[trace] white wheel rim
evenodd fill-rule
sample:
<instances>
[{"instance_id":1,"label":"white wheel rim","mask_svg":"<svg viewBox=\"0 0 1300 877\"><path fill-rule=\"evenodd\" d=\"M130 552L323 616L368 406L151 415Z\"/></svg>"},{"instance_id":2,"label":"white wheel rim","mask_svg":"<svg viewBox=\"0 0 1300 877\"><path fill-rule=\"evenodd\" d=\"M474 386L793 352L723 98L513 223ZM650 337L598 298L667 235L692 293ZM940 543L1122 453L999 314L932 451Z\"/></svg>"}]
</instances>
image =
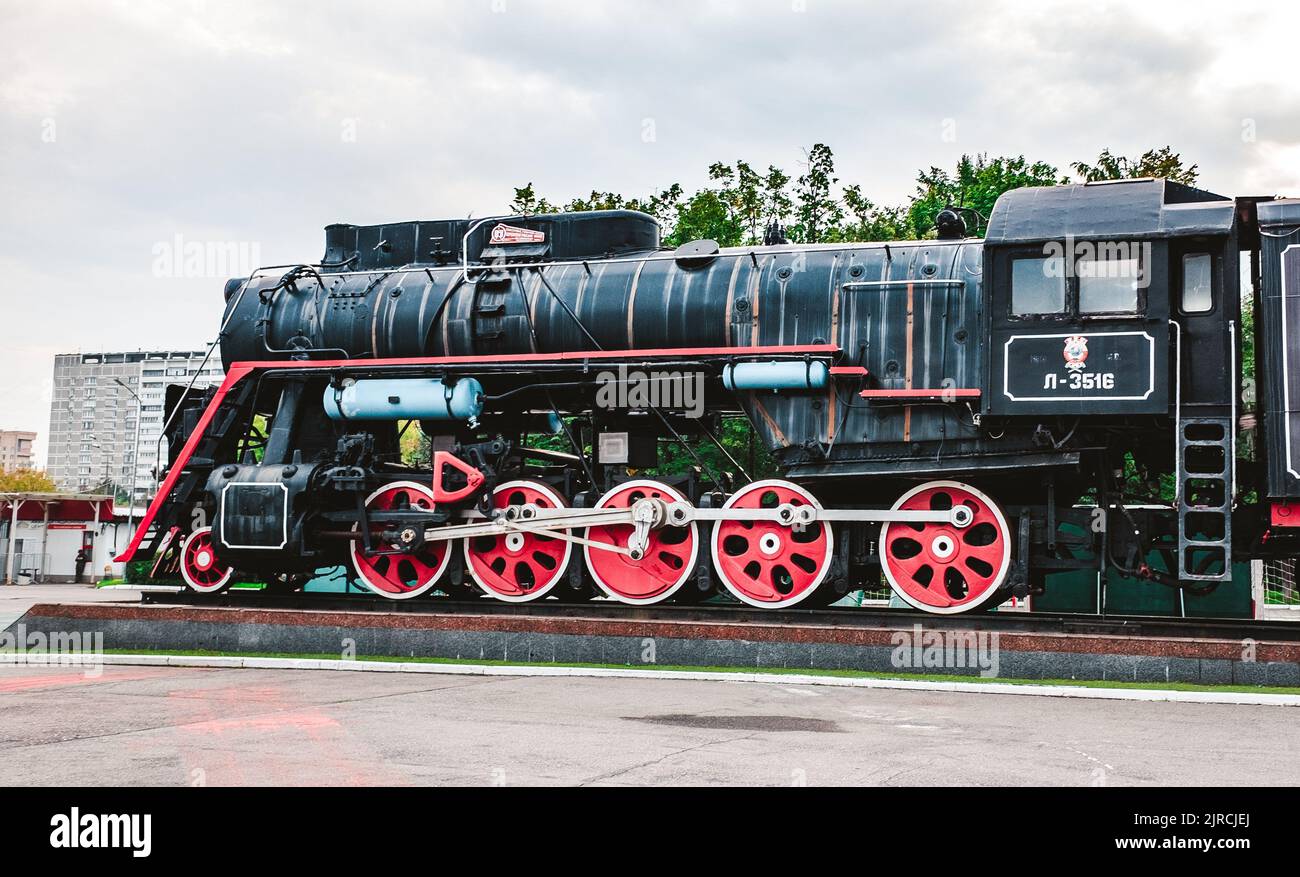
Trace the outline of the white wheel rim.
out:
<instances>
[{"instance_id":1,"label":"white wheel rim","mask_svg":"<svg viewBox=\"0 0 1300 877\"><path fill-rule=\"evenodd\" d=\"M371 591L377 595L391 600L404 600L420 596L434 588L444 574L451 557L452 547L448 546L435 573L429 582L408 592L396 593L383 590L372 583L367 577L364 569L359 562L363 555L363 549L359 541L353 540L350 544L349 550L354 571L362 583ZM434 495L429 488L416 482L400 481L384 485L369 496L365 502L367 506L383 493L396 489L405 489L421 494L434 504ZM359 525L353 525L355 531Z\"/></svg>"},{"instance_id":2,"label":"white wheel rim","mask_svg":"<svg viewBox=\"0 0 1300 877\"><path fill-rule=\"evenodd\" d=\"M767 601L757 600L733 585L722 571L723 567L720 562L721 529L714 525L710 541L711 555L715 572L729 593L744 604L763 609L781 609L796 605L818 590L829 572L834 551L834 532L827 522L821 522L827 537L825 562L812 584L801 593L780 601ZM789 489L803 497L808 504L820 510L822 506L814 496L799 485L780 479L768 479L746 485L730 497L722 509L732 508L736 500L748 492L773 487ZM772 554L778 553L782 546L778 545ZM759 550L766 553L760 540Z\"/></svg>"},{"instance_id":3,"label":"white wheel rim","mask_svg":"<svg viewBox=\"0 0 1300 877\"><path fill-rule=\"evenodd\" d=\"M690 560L684 565L681 573L670 587L658 594L648 598L633 598L618 593L607 584L595 569L591 561L593 551L602 551L587 545L583 546L584 560L588 571L602 592L612 600L631 605L652 605L669 599L679 590L695 570L698 558L699 540L697 523L693 522L689 525L691 544ZM687 502L685 496L675 489L664 483L648 479L623 482L606 492L593 508L597 509L604 508L606 501L615 495L631 488L641 488L654 490L667 495L679 502ZM592 528L587 528L586 535L590 540Z\"/></svg>"},{"instance_id":4,"label":"white wheel rim","mask_svg":"<svg viewBox=\"0 0 1300 877\"><path fill-rule=\"evenodd\" d=\"M216 583L210 585L197 582L189 573L187 560L192 542L206 535L209 539L212 527L205 527L194 531L182 542L180 569L182 578L190 589L203 594L214 593L223 589L228 585L234 573L233 567L227 570L226 574ZM211 548L205 552L210 554Z\"/></svg>"},{"instance_id":5,"label":"white wheel rim","mask_svg":"<svg viewBox=\"0 0 1300 877\"><path fill-rule=\"evenodd\" d=\"M972 611L984 605L997 593L1010 570L1010 549L1011 541L1009 529L999 506L981 491L961 482L944 480L925 483L913 488L901 496L891 507L896 510L918 493L935 488L953 488L968 492L984 502L995 517L1002 532L1004 547L1000 574L992 585L977 599L959 606L939 607L932 606L915 599L897 582L884 555L890 523L882 525L878 543L881 553L881 568L893 592L912 607L928 613L941 615L956 614Z\"/></svg>"},{"instance_id":6,"label":"white wheel rim","mask_svg":"<svg viewBox=\"0 0 1300 877\"><path fill-rule=\"evenodd\" d=\"M472 562L469 540L462 540L466 570L479 588L489 597L507 603L525 603L543 598L555 588L563 578L571 559L573 543L565 541L565 551L559 567L560 572L554 574L554 579L544 586L526 594L516 595L508 595L502 594L487 586L480 577ZM507 490L525 488L533 489L545 494L560 508L568 508L568 502L548 485L542 482L526 480L517 480L498 486L492 496ZM509 534L507 541L516 534ZM510 550L509 541L506 550Z\"/></svg>"}]
</instances>

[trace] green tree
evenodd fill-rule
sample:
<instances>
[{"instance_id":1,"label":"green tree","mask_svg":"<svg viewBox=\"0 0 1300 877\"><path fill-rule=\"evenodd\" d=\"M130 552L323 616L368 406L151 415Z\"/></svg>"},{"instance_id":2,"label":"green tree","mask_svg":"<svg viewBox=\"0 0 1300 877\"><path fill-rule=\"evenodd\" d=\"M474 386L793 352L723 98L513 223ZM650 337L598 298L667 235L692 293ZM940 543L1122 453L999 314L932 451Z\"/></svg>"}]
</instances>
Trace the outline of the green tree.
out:
<instances>
[{"instance_id":1,"label":"green tree","mask_svg":"<svg viewBox=\"0 0 1300 877\"><path fill-rule=\"evenodd\" d=\"M842 199L846 221L829 232L826 238L827 242L858 242L904 240L913 236L906 207L879 207L863 194L859 185L854 184L843 188Z\"/></svg>"},{"instance_id":2,"label":"green tree","mask_svg":"<svg viewBox=\"0 0 1300 877\"><path fill-rule=\"evenodd\" d=\"M917 179L917 189L907 210L910 224L915 238L924 238L933 234L936 215L948 205L972 208L980 217L974 228L968 227L968 234L982 237L987 220L998 197L1006 191L1029 186L1050 186L1068 182L1055 167L1044 162L1029 162L1024 156L988 158L987 154L962 155L953 174L936 167L920 173Z\"/></svg>"},{"instance_id":3,"label":"green tree","mask_svg":"<svg viewBox=\"0 0 1300 877\"><path fill-rule=\"evenodd\" d=\"M764 223L764 200L763 178L746 162L737 160L736 168L735 213L747 231L746 243L752 245L761 243Z\"/></svg>"},{"instance_id":4,"label":"green tree","mask_svg":"<svg viewBox=\"0 0 1300 877\"><path fill-rule=\"evenodd\" d=\"M556 212L555 206L544 198L540 198L535 191L534 184L530 181L526 186L514 189L515 195L510 206L510 212L515 214L526 215L546 214Z\"/></svg>"},{"instance_id":5,"label":"green tree","mask_svg":"<svg viewBox=\"0 0 1300 877\"><path fill-rule=\"evenodd\" d=\"M676 224L664 242L666 246L674 247L693 240L709 239L717 241L721 246L737 246L743 242L745 229L719 190L703 189L689 198L678 214Z\"/></svg>"},{"instance_id":6,"label":"green tree","mask_svg":"<svg viewBox=\"0 0 1300 877\"><path fill-rule=\"evenodd\" d=\"M680 184L674 183L668 188L644 198L629 198L617 193L592 190L588 196L575 198L560 206L544 197L538 195L531 181L526 186L514 189L515 195L509 208L515 214L532 215L565 212L578 212L621 209L640 211L655 217L662 229L674 229L684 190Z\"/></svg>"},{"instance_id":7,"label":"green tree","mask_svg":"<svg viewBox=\"0 0 1300 877\"><path fill-rule=\"evenodd\" d=\"M807 154L806 171L796 180L795 197L795 222L790 228L790 238L800 243L817 243L833 235L835 229L843 218L843 211L832 191L838 179L835 175L833 153L827 145L818 143Z\"/></svg>"},{"instance_id":8,"label":"green tree","mask_svg":"<svg viewBox=\"0 0 1300 877\"><path fill-rule=\"evenodd\" d=\"M604 210L624 209L626 205L626 199L622 195L612 192L604 192L593 190L589 196L576 198L564 206L564 210L570 212L578 212Z\"/></svg>"},{"instance_id":9,"label":"green tree","mask_svg":"<svg viewBox=\"0 0 1300 877\"><path fill-rule=\"evenodd\" d=\"M1149 150L1136 158L1113 155L1108 148L1103 149L1094 165L1084 162L1075 162L1070 165L1083 182L1140 178L1164 178L1188 185L1195 185L1198 177L1198 165L1185 166L1181 155L1172 151L1171 147L1167 145L1156 149Z\"/></svg>"},{"instance_id":10,"label":"green tree","mask_svg":"<svg viewBox=\"0 0 1300 877\"><path fill-rule=\"evenodd\" d=\"M633 198L626 201L625 205L626 209L637 210L655 217L662 229L671 229L676 226L684 192L683 187L677 182L665 189L644 199Z\"/></svg>"},{"instance_id":11,"label":"green tree","mask_svg":"<svg viewBox=\"0 0 1300 877\"><path fill-rule=\"evenodd\" d=\"M0 467L0 492L17 493L49 493L58 492L56 484L43 470L35 469L24 469L6 470Z\"/></svg>"},{"instance_id":12,"label":"green tree","mask_svg":"<svg viewBox=\"0 0 1300 877\"><path fill-rule=\"evenodd\" d=\"M417 421L406 421L399 424L401 458L403 463L410 466L429 466L432 462L432 447L430 439L424 434Z\"/></svg>"},{"instance_id":13,"label":"green tree","mask_svg":"<svg viewBox=\"0 0 1300 877\"><path fill-rule=\"evenodd\" d=\"M789 175L776 166L769 166L768 172L762 181L762 197L764 214L767 222L786 223L794 207L794 203L788 192L788 187L791 181Z\"/></svg>"},{"instance_id":14,"label":"green tree","mask_svg":"<svg viewBox=\"0 0 1300 877\"><path fill-rule=\"evenodd\" d=\"M715 190L719 199L727 206L730 216L728 231L733 224L742 230L741 240L736 243L753 245L761 242L765 223L765 203L764 180L746 161L738 160L734 167L718 162L709 167L710 181L719 184Z\"/></svg>"},{"instance_id":15,"label":"green tree","mask_svg":"<svg viewBox=\"0 0 1300 877\"><path fill-rule=\"evenodd\" d=\"M659 443L659 465L652 471L660 477L681 473L699 465L696 456L715 473L731 472L741 481L741 475L732 464L733 458L755 480L779 476L779 470L774 460L763 445L746 419L738 417L730 417L723 420L716 437L725 450L726 454L712 441L706 438L691 445L694 455L675 440L664 440Z\"/></svg>"}]
</instances>

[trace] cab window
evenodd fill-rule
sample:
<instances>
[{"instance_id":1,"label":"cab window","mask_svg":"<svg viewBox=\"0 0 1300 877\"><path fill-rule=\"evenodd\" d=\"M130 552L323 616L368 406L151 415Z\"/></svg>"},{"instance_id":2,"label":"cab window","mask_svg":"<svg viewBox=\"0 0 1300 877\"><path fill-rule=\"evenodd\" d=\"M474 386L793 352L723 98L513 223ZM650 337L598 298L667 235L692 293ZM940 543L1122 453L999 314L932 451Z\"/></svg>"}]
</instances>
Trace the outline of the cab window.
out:
<instances>
[{"instance_id":1,"label":"cab window","mask_svg":"<svg viewBox=\"0 0 1300 877\"><path fill-rule=\"evenodd\" d=\"M1212 258L1210 254L1187 254L1183 258L1183 282L1181 296L1181 311L1188 314L1208 313L1213 309L1212 282Z\"/></svg>"},{"instance_id":2,"label":"cab window","mask_svg":"<svg viewBox=\"0 0 1300 877\"><path fill-rule=\"evenodd\" d=\"M1012 260L1012 312L1022 316L1064 314L1066 306L1066 286L1063 260L1059 255L1033 258L1017 258Z\"/></svg>"},{"instance_id":3,"label":"cab window","mask_svg":"<svg viewBox=\"0 0 1300 877\"><path fill-rule=\"evenodd\" d=\"M1076 261L1076 271L1079 281L1079 314L1084 315L1111 314L1133 314L1138 311L1139 303L1138 289L1141 283L1140 264L1137 258L1115 258L1084 255Z\"/></svg>"}]
</instances>

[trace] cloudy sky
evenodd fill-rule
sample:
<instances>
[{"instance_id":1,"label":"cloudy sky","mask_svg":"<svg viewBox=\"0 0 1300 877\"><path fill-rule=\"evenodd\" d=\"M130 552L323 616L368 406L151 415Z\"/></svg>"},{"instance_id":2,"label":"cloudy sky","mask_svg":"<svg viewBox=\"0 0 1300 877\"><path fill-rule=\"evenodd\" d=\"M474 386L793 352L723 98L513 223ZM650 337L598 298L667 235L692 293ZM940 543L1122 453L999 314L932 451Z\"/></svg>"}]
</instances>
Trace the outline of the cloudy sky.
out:
<instances>
[{"instance_id":1,"label":"cloudy sky","mask_svg":"<svg viewBox=\"0 0 1300 877\"><path fill-rule=\"evenodd\" d=\"M1300 78L1288 74L1300 17L1292 3L1157 3L1125 4L858 2L831 0L419 0L346 4L308 0L67 2L0 0L0 428L46 429L54 353L193 347L212 340L221 307L221 264L167 266L178 244L231 245L269 265L319 259L324 225L485 214L504 210L515 186L531 181L552 200L599 188L640 195L676 182L700 187L710 162L740 158L797 172L803 148L818 141L832 145L843 181L860 183L878 204L903 201L920 166L950 166L963 151L1024 155L1063 167L1107 148L1130 155L1167 143L1201 166L1201 185L1225 194L1300 193Z\"/></svg>"}]
</instances>

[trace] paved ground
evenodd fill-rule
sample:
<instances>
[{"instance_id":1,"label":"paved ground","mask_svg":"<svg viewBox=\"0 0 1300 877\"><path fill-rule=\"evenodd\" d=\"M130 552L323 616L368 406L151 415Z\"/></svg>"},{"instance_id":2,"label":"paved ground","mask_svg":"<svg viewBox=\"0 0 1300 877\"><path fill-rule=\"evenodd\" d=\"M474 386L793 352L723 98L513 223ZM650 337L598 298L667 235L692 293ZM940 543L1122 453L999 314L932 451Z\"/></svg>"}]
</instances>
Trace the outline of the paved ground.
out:
<instances>
[{"instance_id":1,"label":"paved ground","mask_svg":"<svg viewBox=\"0 0 1300 877\"><path fill-rule=\"evenodd\" d=\"M87 584L50 584L6 585L0 584L0 630L4 629L36 603L107 602L139 602L139 592L133 590L99 589ZM4 576L0 569L0 580Z\"/></svg>"},{"instance_id":2,"label":"paved ground","mask_svg":"<svg viewBox=\"0 0 1300 877\"><path fill-rule=\"evenodd\" d=\"M1126 702L816 687L629 679L459 677L337 672L111 667L91 678L76 668L0 666L0 784L519 784L866 784L893 785L992 784L1300 784L1300 738L1293 732L1300 712L1289 708ZM37 601L138 600L136 591L100 591L77 585L0 587L0 630Z\"/></svg>"},{"instance_id":3,"label":"paved ground","mask_svg":"<svg viewBox=\"0 0 1300 877\"><path fill-rule=\"evenodd\" d=\"M0 667L0 785L52 784L767 784L943 785L948 784L1300 784L1300 745L1293 708L1097 701L1007 696L634 679L463 677L304 671L108 667L95 679L75 668Z\"/></svg>"}]
</instances>

